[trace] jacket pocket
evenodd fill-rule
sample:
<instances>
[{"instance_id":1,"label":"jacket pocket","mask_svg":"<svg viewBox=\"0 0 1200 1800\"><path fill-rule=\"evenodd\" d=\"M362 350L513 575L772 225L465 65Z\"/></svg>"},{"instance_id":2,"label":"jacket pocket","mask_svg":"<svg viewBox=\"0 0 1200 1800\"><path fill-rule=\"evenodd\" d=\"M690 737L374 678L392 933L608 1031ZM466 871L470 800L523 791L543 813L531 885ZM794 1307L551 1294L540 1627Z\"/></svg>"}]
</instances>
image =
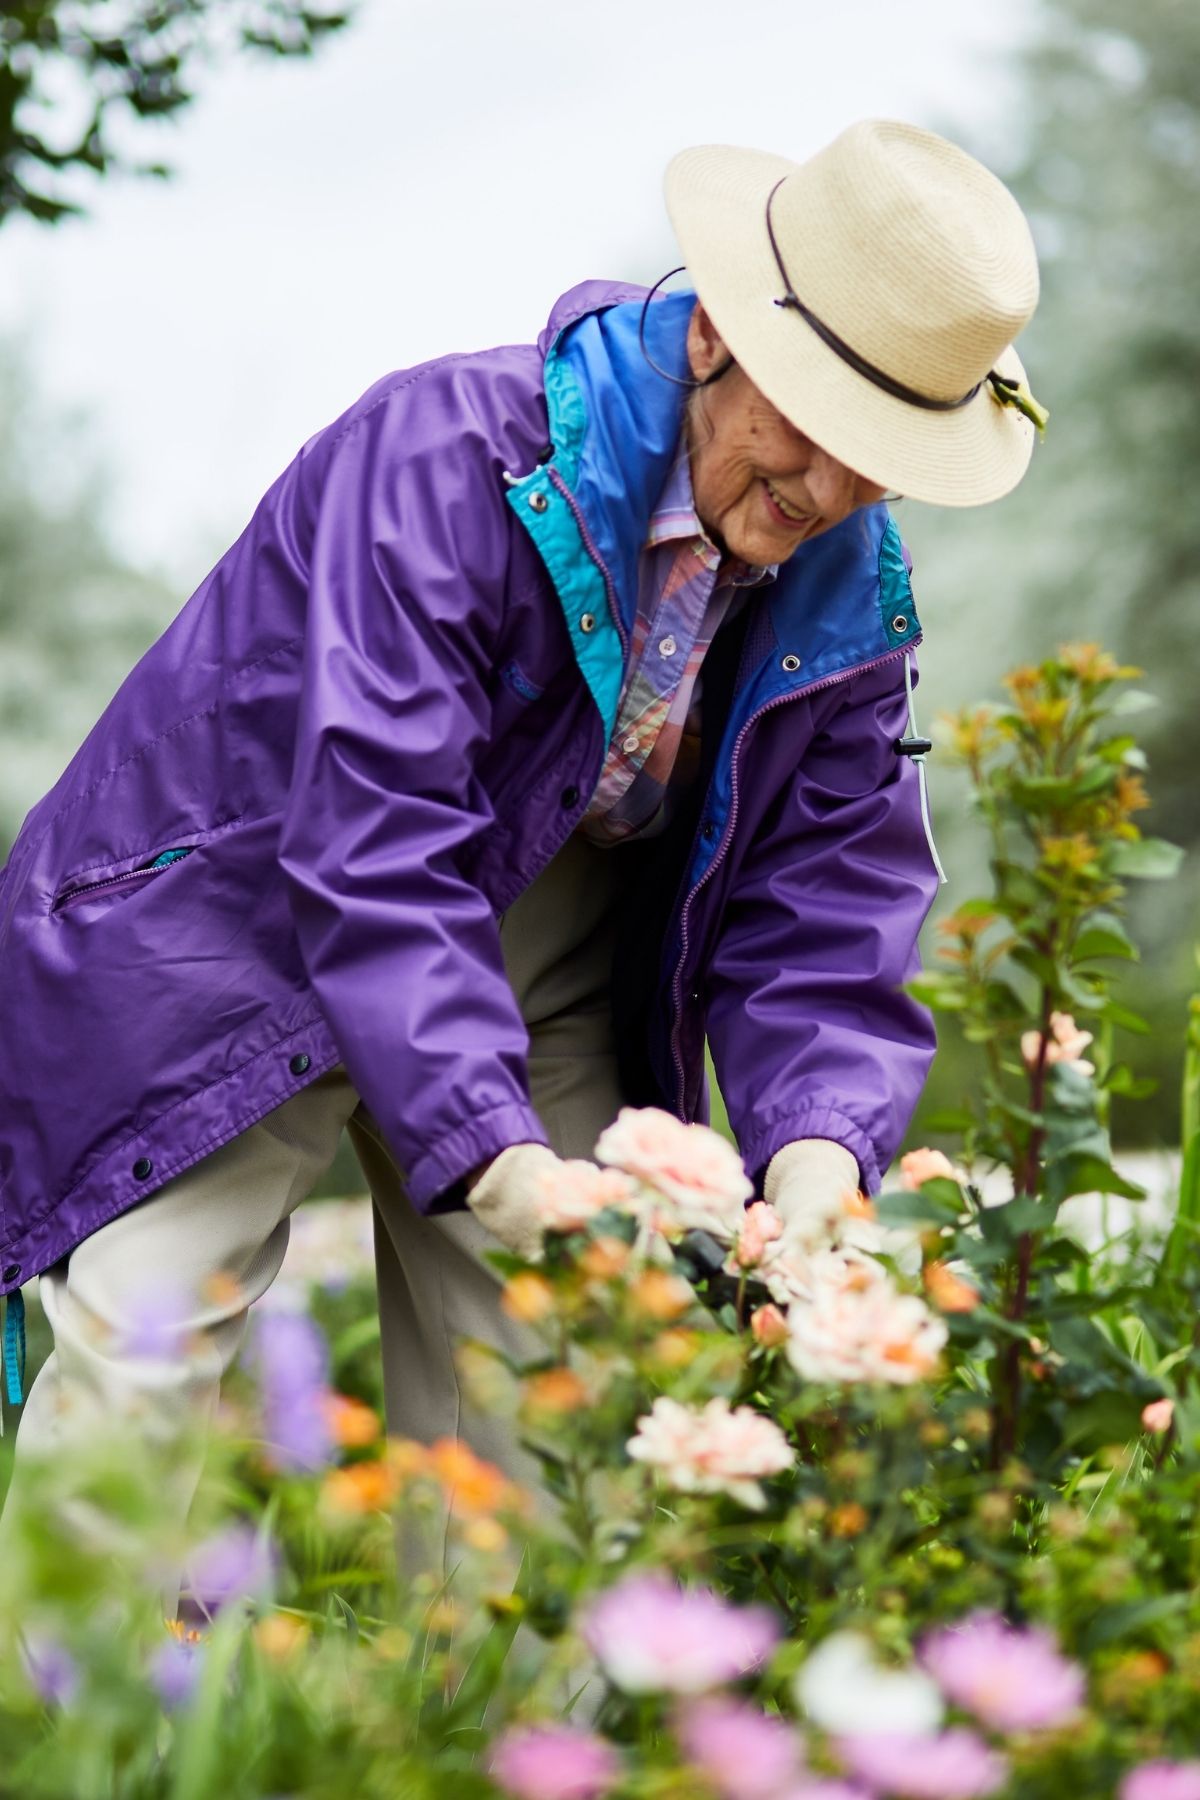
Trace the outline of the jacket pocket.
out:
<instances>
[{"instance_id":1,"label":"jacket pocket","mask_svg":"<svg viewBox=\"0 0 1200 1800\"><path fill-rule=\"evenodd\" d=\"M53 914L65 912L80 904L112 894L125 894L136 888L147 884L190 855L197 846L166 849L152 859L131 868L109 874L99 873L89 880L70 882L55 895L51 908Z\"/></svg>"}]
</instances>

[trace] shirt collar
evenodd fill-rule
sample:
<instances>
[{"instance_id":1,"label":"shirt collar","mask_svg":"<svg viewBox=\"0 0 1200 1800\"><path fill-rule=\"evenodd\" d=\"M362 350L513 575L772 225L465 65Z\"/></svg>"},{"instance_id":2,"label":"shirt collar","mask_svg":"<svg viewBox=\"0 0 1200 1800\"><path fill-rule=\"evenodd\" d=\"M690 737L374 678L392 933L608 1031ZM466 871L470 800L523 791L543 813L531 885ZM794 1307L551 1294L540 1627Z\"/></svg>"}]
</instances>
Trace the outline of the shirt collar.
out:
<instances>
[{"instance_id":1,"label":"shirt collar","mask_svg":"<svg viewBox=\"0 0 1200 1800\"><path fill-rule=\"evenodd\" d=\"M645 544L648 548L674 541L692 541L697 555L709 570L718 571L722 562L721 552L706 532L696 511L686 444L681 435L678 449L650 518ZM727 559L728 578L734 586L751 586L773 581L779 565L752 566L735 559Z\"/></svg>"}]
</instances>

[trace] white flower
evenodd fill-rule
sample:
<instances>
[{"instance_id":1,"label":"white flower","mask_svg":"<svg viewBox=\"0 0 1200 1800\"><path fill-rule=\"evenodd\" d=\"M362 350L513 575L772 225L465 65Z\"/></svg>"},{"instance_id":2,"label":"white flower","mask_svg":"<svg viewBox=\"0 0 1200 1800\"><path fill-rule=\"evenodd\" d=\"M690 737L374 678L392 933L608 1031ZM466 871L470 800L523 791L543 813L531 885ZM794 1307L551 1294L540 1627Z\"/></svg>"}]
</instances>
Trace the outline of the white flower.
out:
<instances>
[{"instance_id":1,"label":"white flower","mask_svg":"<svg viewBox=\"0 0 1200 1800\"><path fill-rule=\"evenodd\" d=\"M936 1684L918 1669L890 1670L878 1666L869 1638L847 1629L828 1637L812 1652L797 1675L794 1690L798 1704L813 1722L828 1733L861 1735L896 1734L915 1736L935 1732L941 1723L945 1706Z\"/></svg>"},{"instance_id":2,"label":"white flower","mask_svg":"<svg viewBox=\"0 0 1200 1800\"><path fill-rule=\"evenodd\" d=\"M731 1410L727 1399L714 1397L703 1408L691 1407L661 1395L638 1423L637 1433L626 1445L629 1456L658 1470L667 1484L681 1492L726 1493L748 1507L761 1507L765 1501L757 1479L791 1467L795 1456L779 1426L746 1406Z\"/></svg>"},{"instance_id":3,"label":"white flower","mask_svg":"<svg viewBox=\"0 0 1200 1800\"><path fill-rule=\"evenodd\" d=\"M584 1228L604 1209L631 1210L634 1194L633 1182L616 1170L598 1168L595 1164L579 1159L568 1159L540 1173L534 1183L534 1206L538 1221L544 1231L567 1232Z\"/></svg>"},{"instance_id":4,"label":"white flower","mask_svg":"<svg viewBox=\"0 0 1200 1800\"><path fill-rule=\"evenodd\" d=\"M885 1269L865 1249L853 1246L804 1253L787 1240L769 1246L759 1275L774 1298L781 1303L810 1300L817 1291L825 1289L860 1288L887 1280Z\"/></svg>"},{"instance_id":5,"label":"white flower","mask_svg":"<svg viewBox=\"0 0 1200 1800\"><path fill-rule=\"evenodd\" d=\"M901 1293L886 1276L882 1280L824 1281L814 1284L810 1298L793 1302L789 1312L789 1337L785 1352L802 1378L816 1382L884 1382L904 1386L931 1375L948 1335L947 1327L918 1297Z\"/></svg>"}]
</instances>

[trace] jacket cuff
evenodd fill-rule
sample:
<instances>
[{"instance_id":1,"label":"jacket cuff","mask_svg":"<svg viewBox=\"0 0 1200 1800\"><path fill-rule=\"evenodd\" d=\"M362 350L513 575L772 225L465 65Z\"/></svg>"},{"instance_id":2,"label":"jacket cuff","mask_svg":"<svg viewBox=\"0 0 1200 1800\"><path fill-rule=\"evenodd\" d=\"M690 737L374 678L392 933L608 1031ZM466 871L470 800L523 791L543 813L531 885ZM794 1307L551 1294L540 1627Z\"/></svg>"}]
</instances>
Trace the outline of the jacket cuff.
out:
<instances>
[{"instance_id":1,"label":"jacket cuff","mask_svg":"<svg viewBox=\"0 0 1200 1800\"><path fill-rule=\"evenodd\" d=\"M846 1115L828 1104L812 1103L759 1123L754 1132L739 1144L743 1159L760 1193L767 1166L778 1151L796 1140L808 1138L824 1138L842 1146L857 1160L863 1191L869 1194L877 1192L880 1185L880 1174L873 1144L862 1128Z\"/></svg>"},{"instance_id":2,"label":"jacket cuff","mask_svg":"<svg viewBox=\"0 0 1200 1800\"><path fill-rule=\"evenodd\" d=\"M415 1208L424 1215L460 1210L466 1207L465 1177L480 1165L489 1162L513 1144L549 1144L545 1128L531 1106L510 1103L476 1116L439 1141L406 1170L406 1190Z\"/></svg>"}]
</instances>

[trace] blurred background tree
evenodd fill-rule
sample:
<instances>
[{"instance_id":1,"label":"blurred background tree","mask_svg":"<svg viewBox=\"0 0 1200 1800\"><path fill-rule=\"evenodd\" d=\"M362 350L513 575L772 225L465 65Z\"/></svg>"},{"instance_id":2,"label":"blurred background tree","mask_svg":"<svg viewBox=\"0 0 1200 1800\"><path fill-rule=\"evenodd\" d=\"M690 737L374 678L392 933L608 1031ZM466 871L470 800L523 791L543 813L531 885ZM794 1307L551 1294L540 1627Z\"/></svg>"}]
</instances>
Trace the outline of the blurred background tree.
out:
<instances>
[{"instance_id":1,"label":"blurred background tree","mask_svg":"<svg viewBox=\"0 0 1200 1800\"><path fill-rule=\"evenodd\" d=\"M114 135L114 121L159 119L178 112L193 98L198 78L223 56L247 48L285 56L309 55L323 39L346 23L347 11L305 5L302 0L8 0L0 12L0 219L21 211L48 223L80 210L77 175L100 176L116 171L163 176L170 172L159 160L144 162L127 154Z\"/></svg>"},{"instance_id":2,"label":"blurred background tree","mask_svg":"<svg viewBox=\"0 0 1200 1800\"><path fill-rule=\"evenodd\" d=\"M1034 660L1065 639L1099 640L1141 669L1160 705L1136 724L1149 752L1153 810L1140 819L1148 831L1174 839L1190 851L1180 881L1136 893L1133 924L1145 961L1124 983L1124 996L1154 1027L1137 1060L1161 1083L1156 1100L1118 1116L1120 1135L1175 1142L1178 1069L1187 995L1194 983L1195 881L1200 825L1196 770L1200 757L1200 710L1194 700L1197 622L1200 618L1200 512L1190 491L1200 462L1200 12L1192 0L1043 0L1037 32L1023 54L1022 160L1003 172L1033 220L1043 265L1043 296L1028 350L1033 391L1051 409L1051 424L1024 485L999 507L964 516L901 505L900 525L914 547L920 603L930 631L923 658L929 709L998 693L999 673L1016 660ZM938 790L954 878L951 901L970 891L974 837L943 774ZM949 1102L955 1071L944 1057L925 1109Z\"/></svg>"}]
</instances>

